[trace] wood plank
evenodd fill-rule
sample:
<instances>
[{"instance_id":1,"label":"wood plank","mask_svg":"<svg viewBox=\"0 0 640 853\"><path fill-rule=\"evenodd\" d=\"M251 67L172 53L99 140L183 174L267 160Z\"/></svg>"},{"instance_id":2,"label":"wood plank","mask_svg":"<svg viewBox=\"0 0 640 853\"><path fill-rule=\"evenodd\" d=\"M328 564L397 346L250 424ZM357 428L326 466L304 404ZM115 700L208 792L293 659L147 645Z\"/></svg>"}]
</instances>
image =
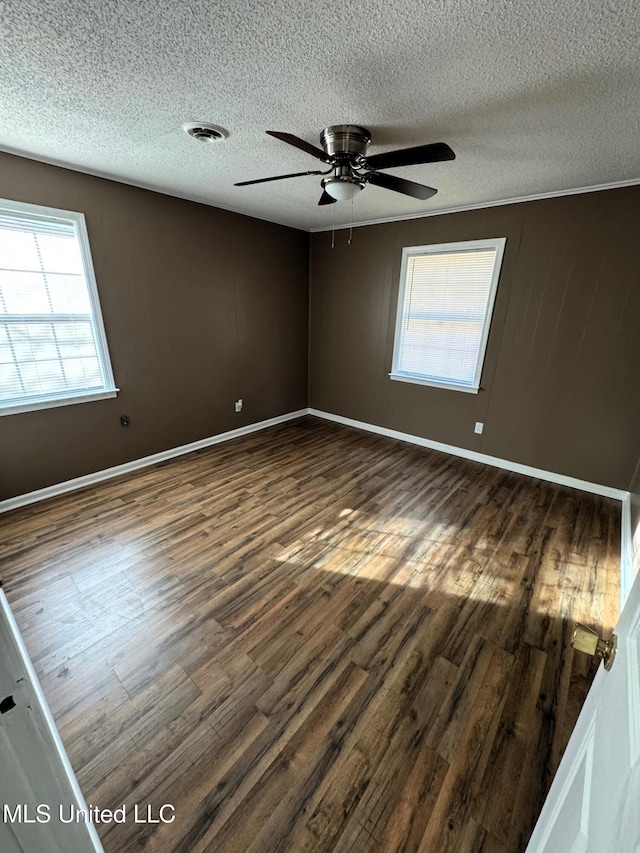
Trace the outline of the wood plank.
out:
<instances>
[{"instance_id":1,"label":"wood plank","mask_svg":"<svg viewBox=\"0 0 640 853\"><path fill-rule=\"evenodd\" d=\"M124 824L98 826L106 853L144 849L154 853L409 853L521 853L594 674L592 662L573 654L569 642L574 618L609 628L617 619L621 512L616 502L307 417L0 516L0 556L5 587L86 798L101 807L172 803L177 817L171 826Z\"/></svg>"},{"instance_id":2,"label":"wood plank","mask_svg":"<svg viewBox=\"0 0 640 853\"><path fill-rule=\"evenodd\" d=\"M492 658L458 741L457 748L449 768L419 848L419 853L427 853L436 849L444 853L453 853L466 847L465 834L477 800L483 797L482 782L506 698L510 675L514 667L514 657L498 647L494 647Z\"/></svg>"}]
</instances>

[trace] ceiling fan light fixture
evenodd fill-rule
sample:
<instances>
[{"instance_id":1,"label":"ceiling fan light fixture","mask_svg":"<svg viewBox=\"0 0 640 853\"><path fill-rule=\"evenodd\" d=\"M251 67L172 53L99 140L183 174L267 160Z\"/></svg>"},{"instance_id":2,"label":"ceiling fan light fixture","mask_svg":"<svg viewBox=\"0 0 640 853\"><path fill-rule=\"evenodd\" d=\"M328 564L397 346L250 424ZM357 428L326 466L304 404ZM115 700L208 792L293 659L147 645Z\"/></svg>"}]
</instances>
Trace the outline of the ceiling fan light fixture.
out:
<instances>
[{"instance_id":1,"label":"ceiling fan light fixture","mask_svg":"<svg viewBox=\"0 0 640 853\"><path fill-rule=\"evenodd\" d=\"M323 189L332 197L338 201L346 201L354 198L364 187L364 183L352 177L345 176L341 177L333 177L324 179L322 182Z\"/></svg>"}]
</instances>

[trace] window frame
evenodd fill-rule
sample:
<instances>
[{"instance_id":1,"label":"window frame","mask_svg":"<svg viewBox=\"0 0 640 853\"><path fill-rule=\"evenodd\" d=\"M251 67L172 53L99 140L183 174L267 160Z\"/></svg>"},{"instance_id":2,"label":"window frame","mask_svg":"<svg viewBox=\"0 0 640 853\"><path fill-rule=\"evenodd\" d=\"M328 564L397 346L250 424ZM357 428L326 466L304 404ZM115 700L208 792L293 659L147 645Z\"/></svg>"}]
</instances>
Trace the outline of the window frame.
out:
<instances>
[{"instance_id":1,"label":"window frame","mask_svg":"<svg viewBox=\"0 0 640 853\"><path fill-rule=\"evenodd\" d=\"M393 380L475 394L479 392L486 351L506 242L506 237L404 247L402 253L391 371L388 376ZM403 339L403 323L409 259L414 256L446 253L453 254L485 248L491 248L496 250L494 265L478 352L478 356L472 384L458 383L427 376L398 371Z\"/></svg>"},{"instance_id":2,"label":"window frame","mask_svg":"<svg viewBox=\"0 0 640 853\"><path fill-rule=\"evenodd\" d=\"M91 320L99 363L105 386L101 390L60 392L53 395L43 395L38 399L33 399L23 402L0 403L0 416L40 410L88 402L116 397L120 389L116 386L108 348L106 335L92 258L84 213L48 207L14 200L0 199L0 214L35 215L72 224L74 229L82 260L91 312Z\"/></svg>"}]
</instances>

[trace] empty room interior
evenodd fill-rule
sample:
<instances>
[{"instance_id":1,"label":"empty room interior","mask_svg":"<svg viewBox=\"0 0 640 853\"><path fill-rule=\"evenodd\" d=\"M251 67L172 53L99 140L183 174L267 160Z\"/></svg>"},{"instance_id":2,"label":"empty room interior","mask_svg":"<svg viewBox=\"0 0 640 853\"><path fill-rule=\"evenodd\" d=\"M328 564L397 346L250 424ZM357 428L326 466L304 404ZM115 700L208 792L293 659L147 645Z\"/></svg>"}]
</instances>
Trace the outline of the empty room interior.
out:
<instances>
[{"instance_id":1,"label":"empty room interior","mask_svg":"<svg viewBox=\"0 0 640 853\"><path fill-rule=\"evenodd\" d=\"M267 8L264 4L46 2L4 11L0 195L0 743L0 847L10 853L148 852L157 853L547 853L636 848L595 846L600 753L579 751L580 725L596 732L596 698L627 664L626 637L636 637L640 555L640 116L639 8L628 0L607 11L593 0L578 4L381 3ZM633 837L625 793L640 776L631 768L608 807L624 844ZM640 731L633 684L628 705L633 731ZM574 787L589 772L576 819Z\"/></svg>"}]
</instances>

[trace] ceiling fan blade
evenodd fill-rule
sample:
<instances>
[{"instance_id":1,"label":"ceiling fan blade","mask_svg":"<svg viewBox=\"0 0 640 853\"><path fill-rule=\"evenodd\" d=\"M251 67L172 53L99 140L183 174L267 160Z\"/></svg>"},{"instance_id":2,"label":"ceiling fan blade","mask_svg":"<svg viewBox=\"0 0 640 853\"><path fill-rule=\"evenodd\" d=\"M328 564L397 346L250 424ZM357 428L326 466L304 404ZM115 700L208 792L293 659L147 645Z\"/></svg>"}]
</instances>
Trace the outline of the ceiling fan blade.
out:
<instances>
[{"instance_id":1,"label":"ceiling fan blade","mask_svg":"<svg viewBox=\"0 0 640 853\"><path fill-rule=\"evenodd\" d=\"M337 199L334 198L324 190L319 201L317 205L327 205L336 203Z\"/></svg>"},{"instance_id":2,"label":"ceiling fan blade","mask_svg":"<svg viewBox=\"0 0 640 853\"><path fill-rule=\"evenodd\" d=\"M317 170L315 171L309 171L282 175L240 182L234 184L234 186L244 186L261 183L285 179L294 177L323 174L323 172Z\"/></svg>"},{"instance_id":3,"label":"ceiling fan blade","mask_svg":"<svg viewBox=\"0 0 640 853\"><path fill-rule=\"evenodd\" d=\"M321 149L314 146L290 133L273 131L266 131L267 134L291 145L317 158L326 163L331 162L331 158Z\"/></svg>"},{"instance_id":4,"label":"ceiling fan blade","mask_svg":"<svg viewBox=\"0 0 640 853\"><path fill-rule=\"evenodd\" d=\"M364 180L374 185L408 195L418 199L425 200L431 197L437 193L437 189L423 185L394 176L376 172L370 172L364 178Z\"/></svg>"},{"instance_id":5,"label":"ceiling fan blade","mask_svg":"<svg viewBox=\"0 0 640 853\"><path fill-rule=\"evenodd\" d=\"M377 169L383 169L401 166L438 162L456 159L455 155L451 148L445 143L435 143L415 147L380 153L366 158L368 166Z\"/></svg>"}]
</instances>

